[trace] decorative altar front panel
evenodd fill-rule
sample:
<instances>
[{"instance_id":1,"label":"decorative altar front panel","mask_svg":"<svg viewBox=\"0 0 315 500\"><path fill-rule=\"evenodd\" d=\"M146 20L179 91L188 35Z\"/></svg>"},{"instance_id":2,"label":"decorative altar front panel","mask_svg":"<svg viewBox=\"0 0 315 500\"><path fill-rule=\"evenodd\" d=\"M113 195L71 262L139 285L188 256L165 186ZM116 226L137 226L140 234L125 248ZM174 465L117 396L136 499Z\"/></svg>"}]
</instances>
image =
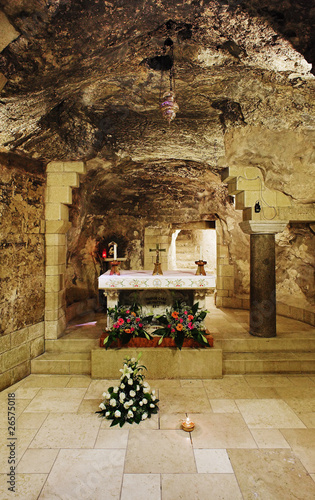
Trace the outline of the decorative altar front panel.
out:
<instances>
[{"instance_id":1,"label":"decorative altar front panel","mask_svg":"<svg viewBox=\"0 0 315 500\"><path fill-rule=\"evenodd\" d=\"M176 289L180 288L185 289L211 289L215 288L215 275L196 275L191 271L165 271L163 275L152 275L152 271L121 271L121 275L110 275L110 270L98 278L99 285L99 289L109 290L110 289L145 289L149 288L154 289L161 288L172 289Z\"/></svg>"}]
</instances>

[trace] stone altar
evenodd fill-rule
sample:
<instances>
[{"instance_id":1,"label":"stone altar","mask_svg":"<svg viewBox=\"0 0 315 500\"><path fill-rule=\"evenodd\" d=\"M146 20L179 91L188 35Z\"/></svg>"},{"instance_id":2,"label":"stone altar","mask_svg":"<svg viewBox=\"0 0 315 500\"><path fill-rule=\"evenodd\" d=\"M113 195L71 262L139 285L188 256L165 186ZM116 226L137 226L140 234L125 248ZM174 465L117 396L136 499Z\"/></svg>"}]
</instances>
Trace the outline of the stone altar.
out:
<instances>
[{"instance_id":1,"label":"stone altar","mask_svg":"<svg viewBox=\"0 0 315 500\"><path fill-rule=\"evenodd\" d=\"M104 291L104 294L107 298L107 307L113 307L118 304L121 292L129 290L132 291L142 291L138 294L137 301L146 308L148 314L161 314L165 308L171 305L172 296L176 299L175 291L186 292L191 291L193 294L193 302L199 302L200 308L205 308L205 297L215 289L215 275L195 275L193 271L165 271L163 275L152 275L152 271L143 270L139 271L127 271L123 270L120 276L110 274L109 270L98 278L98 288ZM147 298L149 303L151 294L152 308L146 306L145 301ZM156 297L152 297L152 293L144 293L149 291L156 291Z\"/></svg>"}]
</instances>

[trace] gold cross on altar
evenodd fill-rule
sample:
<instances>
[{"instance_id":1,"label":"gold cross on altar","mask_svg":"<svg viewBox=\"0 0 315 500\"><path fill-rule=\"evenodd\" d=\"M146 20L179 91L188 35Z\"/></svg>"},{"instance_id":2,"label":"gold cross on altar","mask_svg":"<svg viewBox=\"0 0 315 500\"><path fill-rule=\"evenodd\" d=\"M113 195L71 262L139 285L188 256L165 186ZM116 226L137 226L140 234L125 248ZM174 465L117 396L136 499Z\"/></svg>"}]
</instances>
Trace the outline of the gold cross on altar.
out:
<instances>
[{"instance_id":1,"label":"gold cross on altar","mask_svg":"<svg viewBox=\"0 0 315 500\"><path fill-rule=\"evenodd\" d=\"M149 249L150 252L155 251L156 253L156 261L154 264L154 269L152 274L155 275L163 275L162 269L161 268L161 264L159 258L159 253L162 252L166 252L166 249L162 249L160 248L158 242L155 249Z\"/></svg>"}]
</instances>

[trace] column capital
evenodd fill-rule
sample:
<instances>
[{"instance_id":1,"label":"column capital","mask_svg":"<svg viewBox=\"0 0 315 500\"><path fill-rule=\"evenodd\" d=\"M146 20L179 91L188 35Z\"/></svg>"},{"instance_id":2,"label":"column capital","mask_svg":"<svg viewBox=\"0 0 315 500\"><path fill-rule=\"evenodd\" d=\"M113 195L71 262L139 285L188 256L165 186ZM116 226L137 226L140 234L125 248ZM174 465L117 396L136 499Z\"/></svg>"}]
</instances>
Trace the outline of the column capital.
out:
<instances>
[{"instance_id":1,"label":"column capital","mask_svg":"<svg viewBox=\"0 0 315 500\"><path fill-rule=\"evenodd\" d=\"M284 231L289 221L282 220L272 221L262 221L249 220L239 223L242 230L245 234L275 234Z\"/></svg>"}]
</instances>

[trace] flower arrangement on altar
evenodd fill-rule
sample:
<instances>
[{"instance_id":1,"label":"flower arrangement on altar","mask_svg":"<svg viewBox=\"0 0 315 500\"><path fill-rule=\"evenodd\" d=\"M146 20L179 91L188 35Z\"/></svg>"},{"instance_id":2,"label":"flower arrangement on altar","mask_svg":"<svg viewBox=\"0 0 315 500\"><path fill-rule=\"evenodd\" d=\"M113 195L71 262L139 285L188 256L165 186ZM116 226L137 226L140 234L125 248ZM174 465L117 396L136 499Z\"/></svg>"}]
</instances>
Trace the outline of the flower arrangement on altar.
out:
<instances>
[{"instance_id":1,"label":"flower arrangement on altar","mask_svg":"<svg viewBox=\"0 0 315 500\"><path fill-rule=\"evenodd\" d=\"M125 358L123 368L119 370L122 373L119 386L110 387L107 392L103 393L104 401L99 406L100 410L96 412L100 414L107 419L112 420L111 427L119 424L121 428L126 423L140 423L158 412L158 400L153 389L152 392L148 383L144 381L144 375L142 372L147 368L143 365L139 365L140 353L137 359L129 357Z\"/></svg>"},{"instance_id":2,"label":"flower arrangement on altar","mask_svg":"<svg viewBox=\"0 0 315 500\"><path fill-rule=\"evenodd\" d=\"M159 341L159 345L165 337L168 337L174 339L176 346L181 349L185 339L192 339L204 346L209 346L208 339L204 336L207 332L203 323L208 311L199 309L199 303L194 304L192 307L188 306L184 303L177 302L168 310L167 308L165 314L157 316L153 319L158 323L164 325L162 328L158 328L154 333L156 335L162 335Z\"/></svg>"},{"instance_id":3,"label":"flower arrangement on altar","mask_svg":"<svg viewBox=\"0 0 315 500\"><path fill-rule=\"evenodd\" d=\"M113 308L108 308L107 312L113 322L112 327L107 331L108 335L104 340L104 345L107 349L114 341L120 340L122 344L127 344L131 339L136 337L145 338L149 340L152 338L150 334L146 332L145 327L152 321L153 315L145 317L141 316L141 308L137 303L130 306L116 306Z\"/></svg>"}]
</instances>

